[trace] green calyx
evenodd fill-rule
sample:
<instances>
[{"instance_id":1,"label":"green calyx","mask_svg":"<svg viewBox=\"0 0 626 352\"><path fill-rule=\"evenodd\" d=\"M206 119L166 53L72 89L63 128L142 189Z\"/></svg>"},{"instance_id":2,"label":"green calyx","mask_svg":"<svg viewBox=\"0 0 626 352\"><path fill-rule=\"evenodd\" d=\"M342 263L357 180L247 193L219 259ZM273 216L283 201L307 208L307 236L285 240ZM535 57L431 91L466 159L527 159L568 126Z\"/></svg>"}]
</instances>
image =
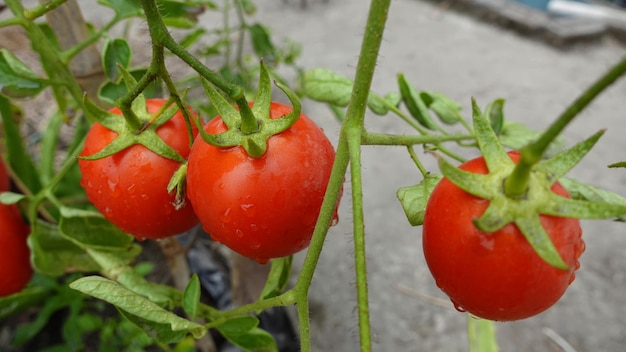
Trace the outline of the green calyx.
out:
<instances>
[{"instance_id":1,"label":"green calyx","mask_svg":"<svg viewBox=\"0 0 626 352\"><path fill-rule=\"evenodd\" d=\"M440 157L439 164L442 174L460 188L473 195L490 201L487 209L474 223L479 230L489 233L497 231L509 223L515 224L541 258L553 266L562 269L568 269L567 265L560 256L540 222L540 214L567 218L592 219L613 218L626 214L626 204L565 198L551 191L551 186L574 167L595 144L604 131L600 131L582 142L548 160L541 161L534 155L527 157L527 148L522 148L519 162L527 164L520 168L510 158L498 140L488 121L473 100L473 122L477 140L489 171L489 174L477 174L456 168ZM514 188L515 192L507 191Z\"/></svg>"},{"instance_id":2,"label":"green calyx","mask_svg":"<svg viewBox=\"0 0 626 352\"><path fill-rule=\"evenodd\" d=\"M261 61L259 87L252 108L244 98L236 100L237 109L230 103L207 82L203 79L203 85L206 93L220 116L228 128L225 132L218 134L209 134L202 129L199 121L196 121L201 137L205 142L218 147L227 147L242 146L251 157L258 158L264 155L267 149L267 139L286 130L296 122L301 113L301 105L296 94L287 87L277 82L274 83L287 95L293 108L289 114L275 119L270 118L271 98L272 87L268 70Z\"/></svg>"}]
</instances>

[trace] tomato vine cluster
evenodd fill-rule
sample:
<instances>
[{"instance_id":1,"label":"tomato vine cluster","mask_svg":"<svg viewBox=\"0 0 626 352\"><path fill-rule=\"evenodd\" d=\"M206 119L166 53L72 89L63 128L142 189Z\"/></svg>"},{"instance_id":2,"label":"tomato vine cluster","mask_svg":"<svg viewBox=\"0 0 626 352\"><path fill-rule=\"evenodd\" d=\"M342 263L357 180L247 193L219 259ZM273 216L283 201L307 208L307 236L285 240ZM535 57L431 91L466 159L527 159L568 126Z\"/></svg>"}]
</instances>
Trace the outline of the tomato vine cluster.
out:
<instances>
[{"instance_id":1,"label":"tomato vine cluster","mask_svg":"<svg viewBox=\"0 0 626 352\"><path fill-rule=\"evenodd\" d=\"M96 122L88 133L79 163L82 174L81 183L94 206L111 222L139 239L159 239L180 234L200 223L213 240L224 244L240 254L264 263L273 258L288 256L301 250L309 244L329 179L335 153L332 145L321 129L306 115L300 114L294 124L284 131L268 137L266 150L260 157L251 157L241 145L224 147L212 145L201 138L195 138L198 131L193 121L190 135L183 115L178 111L155 130L160 139L184 159L177 161L157 154L151 145L134 144L119 150L112 148L112 154L93 160L88 158L116 144L120 134ZM137 111L137 115L147 124L168 108L166 99L146 99L147 112ZM176 192L167 189L176 172L182 167L187 170L185 199L177 200ZM207 134L217 136L229 130L222 117L216 116L202 128ZM292 112L292 108L272 101L268 110L270 119L280 119ZM109 113L121 115L120 109L114 108Z\"/></svg>"}]
</instances>

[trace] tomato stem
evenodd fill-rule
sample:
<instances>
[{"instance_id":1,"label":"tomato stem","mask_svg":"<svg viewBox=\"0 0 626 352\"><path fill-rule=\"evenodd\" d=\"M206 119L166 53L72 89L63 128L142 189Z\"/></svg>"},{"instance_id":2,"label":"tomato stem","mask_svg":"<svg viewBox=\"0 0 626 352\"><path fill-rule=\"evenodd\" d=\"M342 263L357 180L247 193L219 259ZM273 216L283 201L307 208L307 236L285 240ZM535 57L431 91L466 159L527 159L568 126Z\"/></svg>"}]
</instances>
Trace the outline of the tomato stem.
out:
<instances>
[{"instance_id":1,"label":"tomato stem","mask_svg":"<svg viewBox=\"0 0 626 352\"><path fill-rule=\"evenodd\" d=\"M514 198L522 197L527 191L530 174L532 166L539 162L552 142L579 113L585 108L599 95L617 80L626 73L626 56L602 76L571 104L541 136L533 143L528 145L520 150L520 160L509 177L504 181L504 193L508 196Z\"/></svg>"}]
</instances>

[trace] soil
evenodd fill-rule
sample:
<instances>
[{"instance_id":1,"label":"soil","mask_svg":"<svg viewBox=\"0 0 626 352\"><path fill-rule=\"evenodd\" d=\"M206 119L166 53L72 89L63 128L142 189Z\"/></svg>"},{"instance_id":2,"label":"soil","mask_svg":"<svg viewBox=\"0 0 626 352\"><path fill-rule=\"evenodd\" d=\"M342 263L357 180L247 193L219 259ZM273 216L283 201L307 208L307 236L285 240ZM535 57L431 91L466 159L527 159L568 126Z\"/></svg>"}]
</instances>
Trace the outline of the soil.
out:
<instances>
[{"instance_id":1,"label":"soil","mask_svg":"<svg viewBox=\"0 0 626 352\"><path fill-rule=\"evenodd\" d=\"M381 94L397 90L396 74L402 72L421 89L441 92L463 104L465 114L469 116L470 97L475 97L482 107L495 98L506 98L505 112L508 119L522 122L535 129L543 129L596 78L626 54L626 47L610 38L602 38L563 50L447 9L444 1L441 5L415 0L395 0L392 4L372 90ZM383 147L364 147L362 160L371 322L375 351L467 351L467 316L456 311L435 285L423 260L420 229L409 226L395 195L397 188L420 182L419 173L403 148ZM623 351L626 344L626 224L610 221L582 221L587 249L581 259L582 266L572 286L555 306L537 317L517 322L496 324L501 351ZM256 19L270 26L276 39L289 38L304 45L300 63L305 69L324 67L353 78L368 9L364 0L309 0L304 8L299 0L260 2ZM359 345L354 272L350 183L346 182L339 225L331 229L311 289L311 308L313 346L315 351L356 351ZM608 169L606 165L625 159L626 80L622 79L594 102L565 132L564 138L570 145L605 127L607 131L594 150L569 176L625 195L626 171L619 169ZM326 106L305 100L303 110L323 127L333 141L338 139L339 126ZM366 126L371 131L390 133L412 133L399 118L367 115ZM91 11L97 6L85 6L83 10L88 21L101 23L102 14ZM423 162L433 173L437 170L433 158L424 155ZM2 41L17 37L0 36L0 47L5 47Z\"/></svg>"}]
</instances>

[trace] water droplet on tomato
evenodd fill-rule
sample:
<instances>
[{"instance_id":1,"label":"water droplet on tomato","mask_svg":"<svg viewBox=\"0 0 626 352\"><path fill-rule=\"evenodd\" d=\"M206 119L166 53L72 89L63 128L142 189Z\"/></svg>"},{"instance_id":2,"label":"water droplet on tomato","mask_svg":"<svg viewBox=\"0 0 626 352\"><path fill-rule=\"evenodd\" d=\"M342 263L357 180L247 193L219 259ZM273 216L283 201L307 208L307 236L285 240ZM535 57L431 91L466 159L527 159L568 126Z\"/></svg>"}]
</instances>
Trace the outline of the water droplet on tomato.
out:
<instances>
[{"instance_id":1,"label":"water droplet on tomato","mask_svg":"<svg viewBox=\"0 0 626 352\"><path fill-rule=\"evenodd\" d=\"M225 184L224 183L220 183L218 186L218 189L223 190L225 188Z\"/></svg>"},{"instance_id":2,"label":"water droplet on tomato","mask_svg":"<svg viewBox=\"0 0 626 352\"><path fill-rule=\"evenodd\" d=\"M463 313L466 312L466 309L461 306L461 305L457 303L453 300L450 301L453 303L454 308L458 311Z\"/></svg>"},{"instance_id":3,"label":"water droplet on tomato","mask_svg":"<svg viewBox=\"0 0 626 352\"><path fill-rule=\"evenodd\" d=\"M107 179L108 186L112 193L117 193L117 187L119 180L115 180L109 179L108 181Z\"/></svg>"},{"instance_id":4,"label":"water droplet on tomato","mask_svg":"<svg viewBox=\"0 0 626 352\"><path fill-rule=\"evenodd\" d=\"M260 249L261 248L261 244L259 243L251 243L250 246L251 249L256 250Z\"/></svg>"},{"instance_id":5,"label":"water droplet on tomato","mask_svg":"<svg viewBox=\"0 0 626 352\"><path fill-rule=\"evenodd\" d=\"M227 223L231 222L232 219L231 208L227 208L221 215L220 218L223 223Z\"/></svg>"},{"instance_id":6,"label":"water droplet on tomato","mask_svg":"<svg viewBox=\"0 0 626 352\"><path fill-rule=\"evenodd\" d=\"M246 216L250 217L254 217L256 214L256 210L254 204L241 204L240 206Z\"/></svg>"},{"instance_id":7,"label":"water droplet on tomato","mask_svg":"<svg viewBox=\"0 0 626 352\"><path fill-rule=\"evenodd\" d=\"M249 226L251 231L254 232L258 232L258 226L255 224L250 224Z\"/></svg>"},{"instance_id":8,"label":"water droplet on tomato","mask_svg":"<svg viewBox=\"0 0 626 352\"><path fill-rule=\"evenodd\" d=\"M244 233L240 229L236 229L235 234L236 239L241 239L243 237Z\"/></svg>"},{"instance_id":9,"label":"water droplet on tomato","mask_svg":"<svg viewBox=\"0 0 626 352\"><path fill-rule=\"evenodd\" d=\"M135 192L135 188L136 186L137 185L133 184L129 186L126 191L131 194Z\"/></svg>"}]
</instances>

